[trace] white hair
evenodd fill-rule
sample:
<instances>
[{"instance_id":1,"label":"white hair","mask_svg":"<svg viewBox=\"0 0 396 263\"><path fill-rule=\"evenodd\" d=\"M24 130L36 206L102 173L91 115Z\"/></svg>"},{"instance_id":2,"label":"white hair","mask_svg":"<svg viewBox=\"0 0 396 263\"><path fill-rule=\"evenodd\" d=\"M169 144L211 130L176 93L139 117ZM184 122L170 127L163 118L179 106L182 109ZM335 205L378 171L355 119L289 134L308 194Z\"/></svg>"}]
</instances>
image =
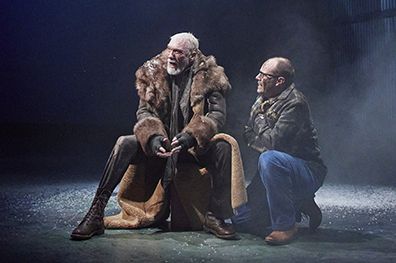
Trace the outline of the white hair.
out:
<instances>
[{"instance_id":1,"label":"white hair","mask_svg":"<svg viewBox=\"0 0 396 263\"><path fill-rule=\"evenodd\" d=\"M192 52L197 51L199 47L199 42L197 38L191 33L183 32L184 33L179 33L172 36L171 37L170 39L173 40L173 39L178 40L185 42L187 42L189 47L189 51Z\"/></svg>"}]
</instances>

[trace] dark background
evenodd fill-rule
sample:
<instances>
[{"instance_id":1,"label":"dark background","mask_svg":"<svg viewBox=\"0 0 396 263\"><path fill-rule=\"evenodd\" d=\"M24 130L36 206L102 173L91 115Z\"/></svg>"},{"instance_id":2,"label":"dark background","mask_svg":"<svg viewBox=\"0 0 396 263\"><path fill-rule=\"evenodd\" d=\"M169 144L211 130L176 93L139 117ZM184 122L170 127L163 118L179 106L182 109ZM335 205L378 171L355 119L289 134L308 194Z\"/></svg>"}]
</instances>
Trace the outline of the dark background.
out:
<instances>
[{"instance_id":1,"label":"dark background","mask_svg":"<svg viewBox=\"0 0 396 263\"><path fill-rule=\"evenodd\" d=\"M107 157L118 136L132 133L138 100L134 85L134 73L140 65L165 49L171 35L185 31L192 32L200 41L200 48L205 55L214 55L227 74L234 89L228 98L228 123L225 131L237 138L240 144L246 171L246 178L250 179L254 172L258 155L244 145L242 138L243 128L256 95L256 74L263 62L273 56L289 57L297 70L297 86L308 98L319 136L323 157L329 169L327 183L342 183L396 185L394 158L395 154L395 82L396 63L395 54L395 4L385 11L379 6L381 1L356 1L358 9L351 8L346 1L240 0L236 1L200 0L172 1L168 0L146 1L119 0L115 1L93 0L68 1L36 0L0 1L0 89L0 173L2 182L10 182L14 179L59 181L68 178L98 180Z\"/></svg>"}]
</instances>

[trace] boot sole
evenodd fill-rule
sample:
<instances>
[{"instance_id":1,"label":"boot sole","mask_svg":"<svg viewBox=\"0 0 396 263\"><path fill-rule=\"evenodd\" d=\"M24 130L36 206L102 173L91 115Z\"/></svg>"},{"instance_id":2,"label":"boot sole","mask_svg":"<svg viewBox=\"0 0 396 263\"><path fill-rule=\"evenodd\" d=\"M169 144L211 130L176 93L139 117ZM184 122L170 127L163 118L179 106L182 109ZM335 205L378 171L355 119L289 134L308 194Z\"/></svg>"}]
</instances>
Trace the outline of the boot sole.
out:
<instances>
[{"instance_id":1,"label":"boot sole","mask_svg":"<svg viewBox=\"0 0 396 263\"><path fill-rule=\"evenodd\" d=\"M204 232L209 233L210 233L214 234L217 238L224 239L235 239L236 235L236 234L225 235L221 235L217 234L217 232L205 226L203 226L204 230Z\"/></svg>"},{"instance_id":2,"label":"boot sole","mask_svg":"<svg viewBox=\"0 0 396 263\"><path fill-rule=\"evenodd\" d=\"M100 235L104 234L104 229L99 229L101 230L96 230L91 233L92 234L87 235L75 234L71 234L71 238L74 240L86 240L91 238L96 235Z\"/></svg>"},{"instance_id":3,"label":"boot sole","mask_svg":"<svg viewBox=\"0 0 396 263\"><path fill-rule=\"evenodd\" d=\"M289 240L285 241L269 240L265 240L265 242L269 245L275 246L284 245L290 244L291 242L297 239L297 237L295 236L293 237Z\"/></svg>"}]
</instances>

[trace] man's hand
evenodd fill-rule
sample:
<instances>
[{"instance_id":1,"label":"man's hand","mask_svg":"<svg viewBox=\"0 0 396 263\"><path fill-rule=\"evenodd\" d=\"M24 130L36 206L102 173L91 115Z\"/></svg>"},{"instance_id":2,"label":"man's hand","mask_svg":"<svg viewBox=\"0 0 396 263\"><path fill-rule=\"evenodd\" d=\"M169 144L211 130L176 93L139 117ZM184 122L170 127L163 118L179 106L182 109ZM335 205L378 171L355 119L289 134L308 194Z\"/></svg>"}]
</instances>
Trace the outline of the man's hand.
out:
<instances>
[{"instance_id":1,"label":"man's hand","mask_svg":"<svg viewBox=\"0 0 396 263\"><path fill-rule=\"evenodd\" d=\"M171 145L172 149L171 154L177 153L181 151L183 149L188 149L196 145L197 143L196 139L191 136L187 133L178 133L173 139Z\"/></svg>"},{"instance_id":2,"label":"man's hand","mask_svg":"<svg viewBox=\"0 0 396 263\"><path fill-rule=\"evenodd\" d=\"M245 130L243 134L244 139L246 144L249 146L253 143L256 137L256 133L254 131L251 127L245 126Z\"/></svg>"},{"instance_id":3,"label":"man's hand","mask_svg":"<svg viewBox=\"0 0 396 263\"><path fill-rule=\"evenodd\" d=\"M166 146L170 143L169 142L168 138L165 137L160 135L157 135L153 137L150 142L150 146L153 153L159 157L163 158L167 158L171 156L171 152L169 152L164 148L170 148Z\"/></svg>"}]
</instances>

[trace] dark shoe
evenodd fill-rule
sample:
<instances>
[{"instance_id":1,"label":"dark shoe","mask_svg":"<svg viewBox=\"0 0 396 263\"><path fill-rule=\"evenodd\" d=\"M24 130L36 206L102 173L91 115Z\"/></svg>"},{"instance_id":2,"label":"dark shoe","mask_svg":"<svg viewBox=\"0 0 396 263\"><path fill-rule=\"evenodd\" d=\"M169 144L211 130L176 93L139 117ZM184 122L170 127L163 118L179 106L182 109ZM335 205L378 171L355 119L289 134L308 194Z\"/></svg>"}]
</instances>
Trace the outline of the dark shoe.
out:
<instances>
[{"instance_id":1,"label":"dark shoe","mask_svg":"<svg viewBox=\"0 0 396 263\"><path fill-rule=\"evenodd\" d=\"M297 234L298 230L296 226L292 226L294 227L289 230L285 231L274 231L269 235L265 238L265 242L270 245L283 245L291 243L295 238Z\"/></svg>"},{"instance_id":2,"label":"dark shoe","mask_svg":"<svg viewBox=\"0 0 396 263\"><path fill-rule=\"evenodd\" d=\"M110 191L106 190L98 189L94 199L90 208L88 212L82 221L77 228L72 231L71 238L74 240L85 240L90 238L95 235L100 235L104 234L104 223L103 219L104 215L104 210L109 198L111 195Z\"/></svg>"},{"instance_id":3,"label":"dark shoe","mask_svg":"<svg viewBox=\"0 0 396 263\"><path fill-rule=\"evenodd\" d=\"M103 217L99 217L98 215L87 214L83 220L76 229L74 229L70 237L74 240L84 240L89 239L93 236L96 235L100 235L104 234L104 224Z\"/></svg>"},{"instance_id":4,"label":"dark shoe","mask_svg":"<svg viewBox=\"0 0 396 263\"><path fill-rule=\"evenodd\" d=\"M308 216L310 220L309 224L309 228L312 230L314 230L318 228L322 221L322 213L320 209L315 202L314 199L310 199L309 201L305 202L301 208L301 212L307 216Z\"/></svg>"},{"instance_id":5,"label":"dark shoe","mask_svg":"<svg viewBox=\"0 0 396 263\"><path fill-rule=\"evenodd\" d=\"M216 218L211 212L207 212L206 216L205 217L205 222L203 226L205 232L208 233L212 233L217 237L223 239L235 239L236 235L234 229L229 226L229 225L225 223L223 219Z\"/></svg>"}]
</instances>

